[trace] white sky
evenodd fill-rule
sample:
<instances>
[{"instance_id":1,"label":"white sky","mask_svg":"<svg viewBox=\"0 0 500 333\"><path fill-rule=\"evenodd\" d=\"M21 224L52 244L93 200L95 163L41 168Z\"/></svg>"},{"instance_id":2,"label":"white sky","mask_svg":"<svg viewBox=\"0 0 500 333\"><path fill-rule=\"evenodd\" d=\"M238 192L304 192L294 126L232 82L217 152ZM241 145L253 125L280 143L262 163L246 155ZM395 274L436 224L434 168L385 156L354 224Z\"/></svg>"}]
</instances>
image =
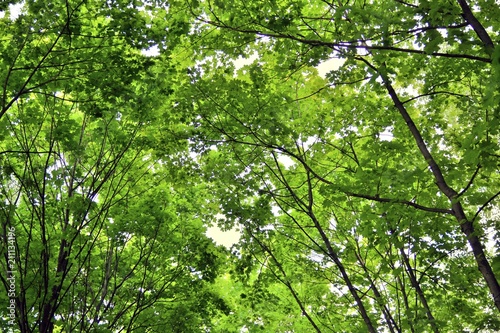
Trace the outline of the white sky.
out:
<instances>
[{"instance_id":1,"label":"white sky","mask_svg":"<svg viewBox=\"0 0 500 333\"><path fill-rule=\"evenodd\" d=\"M238 242L241 236L241 232L234 228L228 231L223 231L216 226L207 228L206 234L208 238L212 238L217 245L222 245L229 249L233 245Z\"/></svg>"},{"instance_id":2,"label":"white sky","mask_svg":"<svg viewBox=\"0 0 500 333\"><path fill-rule=\"evenodd\" d=\"M337 69L344 63L344 59L332 58L327 60L320 63L316 68L320 77L325 78L327 73L333 70ZM240 56L237 60L234 61L235 69L237 70L241 68L246 65L248 65L258 58L258 55L255 53L246 59Z\"/></svg>"},{"instance_id":3,"label":"white sky","mask_svg":"<svg viewBox=\"0 0 500 333\"><path fill-rule=\"evenodd\" d=\"M16 4L12 5L12 4L9 5L10 17L11 20L14 20L20 15L22 7L24 6L24 0L23 2ZM5 12L1 11L0 12L0 18L2 18L5 16Z\"/></svg>"}]
</instances>

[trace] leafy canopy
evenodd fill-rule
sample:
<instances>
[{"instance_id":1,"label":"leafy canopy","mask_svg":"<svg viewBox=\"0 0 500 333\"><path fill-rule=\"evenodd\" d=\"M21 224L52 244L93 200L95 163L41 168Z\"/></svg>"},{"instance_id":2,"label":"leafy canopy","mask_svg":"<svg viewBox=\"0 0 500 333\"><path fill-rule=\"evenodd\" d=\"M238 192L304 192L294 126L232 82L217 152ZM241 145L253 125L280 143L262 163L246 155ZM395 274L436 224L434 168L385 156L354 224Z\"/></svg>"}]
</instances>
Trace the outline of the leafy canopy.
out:
<instances>
[{"instance_id":1,"label":"leafy canopy","mask_svg":"<svg viewBox=\"0 0 500 333\"><path fill-rule=\"evenodd\" d=\"M2 309L1 331L80 332L306 332L494 332L500 330L498 315L500 304L498 235L499 81L499 7L491 1L252 1L78 1L24 2L19 17L13 17L13 1L2 5L0 132L0 218L3 234L15 229L16 295L9 296L7 237L2 238L2 304L15 303L15 319ZM217 224L221 229L241 228L242 239L229 251L205 236L206 227ZM317 68L329 60L337 64L324 76Z\"/></svg>"}]
</instances>

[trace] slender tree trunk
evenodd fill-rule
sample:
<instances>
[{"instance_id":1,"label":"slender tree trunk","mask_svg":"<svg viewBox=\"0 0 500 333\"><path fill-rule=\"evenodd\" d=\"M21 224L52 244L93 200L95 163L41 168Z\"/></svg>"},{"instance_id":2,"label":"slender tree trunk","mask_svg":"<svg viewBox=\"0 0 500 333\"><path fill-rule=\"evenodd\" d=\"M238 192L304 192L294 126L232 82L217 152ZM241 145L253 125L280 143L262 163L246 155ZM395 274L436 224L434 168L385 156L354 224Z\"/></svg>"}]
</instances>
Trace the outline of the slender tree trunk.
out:
<instances>
[{"instance_id":1,"label":"slender tree trunk","mask_svg":"<svg viewBox=\"0 0 500 333\"><path fill-rule=\"evenodd\" d=\"M309 322L317 333L321 333L320 329L315 322L298 296L296 292L291 284L287 279L287 275L281 264L277 259L274 254L269 247L260 241L252 232L250 228L247 229L251 236L259 245L273 260L278 268L279 272L280 272L284 279L282 279L273 272L273 273L278 279L281 282L288 288L296 302L301 310L302 314L307 318Z\"/></svg>"},{"instance_id":2,"label":"slender tree trunk","mask_svg":"<svg viewBox=\"0 0 500 333\"><path fill-rule=\"evenodd\" d=\"M408 298L408 294L407 294L404 282L403 282L399 276L397 278L397 282L400 286L401 287L401 291L406 312L408 312L409 314L410 308ZM413 322L411 321L407 318L408 323L410 327L410 331L413 333L415 333L415 330L413 326Z\"/></svg>"},{"instance_id":3,"label":"slender tree trunk","mask_svg":"<svg viewBox=\"0 0 500 333\"><path fill-rule=\"evenodd\" d=\"M382 296L377 287L374 280L371 277L367 267L359 252L356 252L356 256L364 272L366 277L370 284L370 286L377 301L377 303L380 307L384 316L386 322L387 322L389 329L391 333L397 332L400 333L401 331L391 314L389 309L383 301Z\"/></svg>"},{"instance_id":4,"label":"slender tree trunk","mask_svg":"<svg viewBox=\"0 0 500 333\"><path fill-rule=\"evenodd\" d=\"M436 322L428 304L424 293L420 286L420 284L417 279L410 264L409 259L404 250L405 249L401 247L399 250L401 255L403 259L404 264L411 283L416 292L421 303L424 308L431 327L434 333L439 333L439 330L436 324Z\"/></svg>"},{"instance_id":5,"label":"slender tree trunk","mask_svg":"<svg viewBox=\"0 0 500 333\"><path fill-rule=\"evenodd\" d=\"M462 231L467 237L468 242L472 249L478 268L487 284L494 301L496 307L500 312L500 286L498 281L484 252L482 243L474 232L474 227L472 221L469 221L458 198L458 193L448 185L439 166L428 149L420 133L408 112L399 98L388 77L363 58L358 58L378 73L382 79L385 86L390 96L415 140L422 155L428 164L434 176L437 185L440 190L450 201L453 214L460 225Z\"/></svg>"},{"instance_id":6,"label":"slender tree trunk","mask_svg":"<svg viewBox=\"0 0 500 333\"><path fill-rule=\"evenodd\" d=\"M463 11L462 16L473 29L481 40L487 51L491 56L491 52L492 53L494 46L493 42L487 31L479 21L473 14L471 9L466 0L457 0L459 4Z\"/></svg>"},{"instance_id":7,"label":"slender tree trunk","mask_svg":"<svg viewBox=\"0 0 500 333\"><path fill-rule=\"evenodd\" d=\"M483 276L487 284L494 301L496 307L500 312L500 286L497 279L485 254L483 248L482 243L474 232L474 227L472 222L468 220L464 211L461 203L457 198L458 193L454 190L450 188L445 180L441 170L428 149L419 131L391 85L385 77L385 84L391 97L415 139L420 150L423 156L428 163L435 177L438 186L442 193L446 195L452 204L453 213L456 219L460 224L461 230L467 237L468 242L472 249L479 269Z\"/></svg>"},{"instance_id":8,"label":"slender tree trunk","mask_svg":"<svg viewBox=\"0 0 500 333\"><path fill-rule=\"evenodd\" d=\"M358 250L356 253L356 257L361 267L365 273L366 278L370 283L370 287L373 291L376 300L381 309L390 332L392 333L397 332L401 332L401 330L392 316L391 312L387 306L382 299L382 295L378 289L374 281L371 277L371 275L365 262L361 256L358 245L356 242L356 246Z\"/></svg>"},{"instance_id":9,"label":"slender tree trunk","mask_svg":"<svg viewBox=\"0 0 500 333\"><path fill-rule=\"evenodd\" d=\"M309 171L307 172L308 182L308 192L309 202L307 206L309 216L313 222L316 228L320 234L322 240L326 247L328 255L333 261L339 270L341 275L357 305L361 315L369 332L372 333L378 332L377 331L371 320L359 294L357 290L354 286L344 266L340 260L337 254L333 248L329 239L320 224L318 220L313 211L313 195L311 179L311 175Z\"/></svg>"}]
</instances>

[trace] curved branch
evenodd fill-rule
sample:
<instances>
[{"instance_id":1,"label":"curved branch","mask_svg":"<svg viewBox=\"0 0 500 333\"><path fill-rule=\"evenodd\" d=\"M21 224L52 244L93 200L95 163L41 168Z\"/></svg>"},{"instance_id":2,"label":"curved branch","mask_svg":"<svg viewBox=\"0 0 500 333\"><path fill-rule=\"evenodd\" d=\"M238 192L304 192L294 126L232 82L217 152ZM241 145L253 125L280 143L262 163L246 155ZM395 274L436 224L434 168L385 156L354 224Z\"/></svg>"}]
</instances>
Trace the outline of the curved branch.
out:
<instances>
[{"instance_id":1,"label":"curved branch","mask_svg":"<svg viewBox=\"0 0 500 333\"><path fill-rule=\"evenodd\" d=\"M440 94L445 94L458 97L469 97L469 96L457 93L450 92L446 91L436 91L432 92L428 92L430 93L423 94L416 96L404 101L402 101L402 104L405 104L412 101L422 97L430 96Z\"/></svg>"},{"instance_id":2,"label":"curved branch","mask_svg":"<svg viewBox=\"0 0 500 333\"><path fill-rule=\"evenodd\" d=\"M220 28L228 29L234 31L258 36L275 38L280 39L287 39L299 42L299 43L319 47L323 46L335 50L340 51L343 49L354 50L358 49L370 51L374 50L383 51L393 51L407 53L420 54L426 56L430 56L467 59L490 63L493 61L489 58L482 57L466 54L431 52L430 54L423 50L409 49L390 46L380 46L374 45L370 46L365 44L357 44L353 42L324 42L326 41L308 39L287 34L283 34L274 32L267 32L254 29L246 29L227 25L223 22L220 21L216 22L209 20L198 18L202 22Z\"/></svg>"},{"instance_id":3,"label":"curved branch","mask_svg":"<svg viewBox=\"0 0 500 333\"><path fill-rule=\"evenodd\" d=\"M475 221L478 216L483 209L485 208L494 200L500 195L500 191L499 191L484 203L478 210L475 214L472 220L473 221Z\"/></svg>"},{"instance_id":4,"label":"curved branch","mask_svg":"<svg viewBox=\"0 0 500 333\"><path fill-rule=\"evenodd\" d=\"M455 197L459 198L461 196L469 189L478 173L481 167L481 166L479 163L475 171L470 180L463 190Z\"/></svg>"},{"instance_id":5,"label":"curved branch","mask_svg":"<svg viewBox=\"0 0 500 333\"><path fill-rule=\"evenodd\" d=\"M394 203L401 204L413 207L417 209L429 212L439 213L446 214L452 214L453 216L453 212L451 209L447 209L430 207L423 206L413 202L409 201L395 199L387 198L382 198L377 195L374 196L361 194L350 192L344 192L346 195L370 200L385 203Z\"/></svg>"}]
</instances>

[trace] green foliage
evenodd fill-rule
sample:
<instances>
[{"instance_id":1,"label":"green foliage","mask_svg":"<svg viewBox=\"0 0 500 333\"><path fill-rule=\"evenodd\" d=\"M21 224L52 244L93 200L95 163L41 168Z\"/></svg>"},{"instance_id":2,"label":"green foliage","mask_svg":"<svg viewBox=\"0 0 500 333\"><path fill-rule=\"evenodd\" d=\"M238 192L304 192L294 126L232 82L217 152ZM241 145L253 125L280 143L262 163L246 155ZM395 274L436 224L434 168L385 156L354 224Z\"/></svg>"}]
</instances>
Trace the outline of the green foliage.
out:
<instances>
[{"instance_id":1,"label":"green foliage","mask_svg":"<svg viewBox=\"0 0 500 333\"><path fill-rule=\"evenodd\" d=\"M192 90L179 91L178 100L190 100L195 109L187 111L197 125L193 146L199 154L206 181L213 183L213 205L219 207L227 227L239 224L246 232L239 246L239 258L232 273L234 280L255 289L255 281L264 281L267 294L283 287L296 310L282 312L289 322L299 317L315 331L474 331L498 329L491 315L495 312L483 277L476 270L487 267L467 252L466 242L475 239L490 244L495 234L483 218L483 210L494 203L498 192L497 177L498 138L492 84L496 63L479 31L497 21L484 2L465 14L467 8L451 2L406 2L340 3L281 1L264 3L197 2L196 9L201 21L198 29L205 32L204 42L213 47L200 55L201 64L194 69ZM333 57L343 59L340 66L321 78L314 66ZM257 60L235 71L230 59L255 54ZM266 309L253 321L273 332L278 330L263 318L274 310ZM249 302L254 310L252 291L245 291L241 303ZM475 232L464 231L464 218L473 222ZM485 31L494 41L498 34L496 29ZM471 13L483 26L467 20ZM488 246L487 259L495 252ZM455 210L458 204L464 215ZM473 311L474 319L466 318Z\"/></svg>"},{"instance_id":2,"label":"green foliage","mask_svg":"<svg viewBox=\"0 0 500 333\"><path fill-rule=\"evenodd\" d=\"M46 3L26 2L21 16L12 22L8 16L2 17L2 99L0 156L2 205L0 219L3 230L15 230L15 297L2 292L2 302L16 301L15 318L12 323L3 309L1 331L14 329L24 332L108 332L119 331L196 332L203 327L211 327L212 312L223 311L227 306L210 291L210 284L216 277L225 254L208 239L200 215L208 215L201 207L204 200L203 187L195 188L194 164L184 163L188 155L186 139L157 132L168 125L166 119L175 119L176 114L168 107L168 94L175 86L176 67L165 82L156 83L160 59L147 58L140 52L153 44L163 42L162 58L167 59L175 40L165 41L165 16L152 14L165 5L159 2L147 13L139 2L115 2L111 5L99 1ZM5 291L9 290L5 268L0 275ZM147 30L146 25L160 25L155 32ZM162 149L162 140L172 142L167 149ZM7 255L7 248L2 246L2 254Z\"/></svg>"},{"instance_id":3,"label":"green foliage","mask_svg":"<svg viewBox=\"0 0 500 333\"><path fill-rule=\"evenodd\" d=\"M500 307L498 228L499 93L499 9L489 1L416 1L329 2L321 1L72 1L13 1L0 5L0 82L0 219L2 230L2 305L15 300L15 322L3 308L0 330L62 332L492 332L500 330L497 314ZM239 227L243 236L229 251L205 236L208 225L224 230ZM16 296L9 295L8 267L16 263ZM23 4L18 18L11 11L14 3ZM329 59L335 63L324 73L321 69ZM156 48L160 54L145 55Z\"/></svg>"}]
</instances>

